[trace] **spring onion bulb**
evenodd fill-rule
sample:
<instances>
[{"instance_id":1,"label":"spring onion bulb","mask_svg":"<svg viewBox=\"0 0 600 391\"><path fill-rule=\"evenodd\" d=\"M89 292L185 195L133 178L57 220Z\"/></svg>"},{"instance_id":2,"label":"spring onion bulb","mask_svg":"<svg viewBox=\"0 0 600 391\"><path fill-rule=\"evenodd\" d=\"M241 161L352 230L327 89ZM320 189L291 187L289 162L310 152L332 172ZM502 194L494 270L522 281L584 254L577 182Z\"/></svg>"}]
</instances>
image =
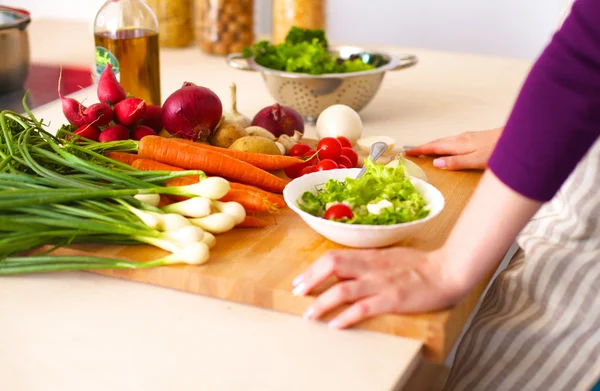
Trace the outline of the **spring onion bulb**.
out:
<instances>
[{"instance_id":1,"label":"spring onion bulb","mask_svg":"<svg viewBox=\"0 0 600 391\"><path fill-rule=\"evenodd\" d=\"M230 186L228 181L222 178L218 177L209 177L195 184L186 186L176 187L177 190L184 193L193 194L214 200L217 200L225 196L230 190Z\"/></svg>"},{"instance_id":2,"label":"spring onion bulb","mask_svg":"<svg viewBox=\"0 0 600 391\"><path fill-rule=\"evenodd\" d=\"M198 242L201 242L205 234L203 230L199 227L190 224L187 226L174 231L167 231L166 236L182 244L186 244Z\"/></svg>"},{"instance_id":3,"label":"spring onion bulb","mask_svg":"<svg viewBox=\"0 0 600 391\"><path fill-rule=\"evenodd\" d=\"M202 242L197 242L186 246L179 251L168 256L163 259L165 263L170 264L176 264L183 263L191 265L199 265L207 262L210 256L209 246Z\"/></svg>"},{"instance_id":4,"label":"spring onion bulb","mask_svg":"<svg viewBox=\"0 0 600 391\"><path fill-rule=\"evenodd\" d=\"M236 202L226 202L214 201L214 205L218 211L223 213L229 215L235 219L235 223L236 225L241 223L245 220L246 216L246 212L243 206Z\"/></svg>"},{"instance_id":5,"label":"spring onion bulb","mask_svg":"<svg viewBox=\"0 0 600 391\"><path fill-rule=\"evenodd\" d=\"M149 212L143 211L132 206L129 206L129 210L133 213L147 226L152 229L157 229L161 222L160 214Z\"/></svg>"},{"instance_id":6,"label":"spring onion bulb","mask_svg":"<svg viewBox=\"0 0 600 391\"><path fill-rule=\"evenodd\" d=\"M193 224L213 234L218 234L223 233L229 231L235 227L236 223L236 219L228 214L222 213L216 213L202 218L190 219L189 221Z\"/></svg>"},{"instance_id":7,"label":"spring onion bulb","mask_svg":"<svg viewBox=\"0 0 600 391\"><path fill-rule=\"evenodd\" d=\"M211 202L208 198L200 197L195 197L187 200L168 205L162 208L163 211L167 213L174 213L194 218L198 218L207 216L212 213L212 206Z\"/></svg>"},{"instance_id":8,"label":"spring onion bulb","mask_svg":"<svg viewBox=\"0 0 600 391\"><path fill-rule=\"evenodd\" d=\"M183 216L179 214L174 213L160 214L156 213L155 216L158 216L160 222L158 228L163 231L177 231L181 229L190 225L190 222Z\"/></svg>"},{"instance_id":9,"label":"spring onion bulb","mask_svg":"<svg viewBox=\"0 0 600 391\"><path fill-rule=\"evenodd\" d=\"M133 196L139 201L144 203L155 207L159 205L160 201L160 195L158 194L138 194Z\"/></svg>"},{"instance_id":10,"label":"spring onion bulb","mask_svg":"<svg viewBox=\"0 0 600 391\"><path fill-rule=\"evenodd\" d=\"M216 244L216 239L214 235L209 232L204 232L202 239L203 244L204 242L211 250Z\"/></svg>"}]
</instances>

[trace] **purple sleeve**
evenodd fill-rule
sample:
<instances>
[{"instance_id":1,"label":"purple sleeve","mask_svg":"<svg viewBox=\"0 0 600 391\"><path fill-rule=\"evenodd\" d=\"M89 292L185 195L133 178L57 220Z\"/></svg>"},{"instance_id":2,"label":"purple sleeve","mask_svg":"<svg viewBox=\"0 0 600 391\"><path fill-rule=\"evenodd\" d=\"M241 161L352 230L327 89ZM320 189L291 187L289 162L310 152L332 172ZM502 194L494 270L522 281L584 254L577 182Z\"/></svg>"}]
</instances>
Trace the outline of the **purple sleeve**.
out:
<instances>
[{"instance_id":1,"label":"purple sleeve","mask_svg":"<svg viewBox=\"0 0 600 391\"><path fill-rule=\"evenodd\" d=\"M540 201L547 201L551 199L600 135L600 0L576 0L571 13L534 65L524 84L500 139L489 161L489 167L500 180L515 191L529 198Z\"/></svg>"}]
</instances>

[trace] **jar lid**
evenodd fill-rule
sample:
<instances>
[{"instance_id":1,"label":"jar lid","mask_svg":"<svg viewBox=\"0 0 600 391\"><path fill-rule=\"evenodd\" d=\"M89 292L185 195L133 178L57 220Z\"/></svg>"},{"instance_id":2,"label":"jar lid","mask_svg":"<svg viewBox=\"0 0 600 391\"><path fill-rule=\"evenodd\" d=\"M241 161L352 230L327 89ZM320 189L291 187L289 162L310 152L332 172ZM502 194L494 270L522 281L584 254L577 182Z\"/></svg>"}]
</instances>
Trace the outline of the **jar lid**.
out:
<instances>
[{"instance_id":1,"label":"jar lid","mask_svg":"<svg viewBox=\"0 0 600 391\"><path fill-rule=\"evenodd\" d=\"M0 30L16 27L22 29L31 21L29 12L21 9L13 8L4 6L0 6Z\"/></svg>"}]
</instances>

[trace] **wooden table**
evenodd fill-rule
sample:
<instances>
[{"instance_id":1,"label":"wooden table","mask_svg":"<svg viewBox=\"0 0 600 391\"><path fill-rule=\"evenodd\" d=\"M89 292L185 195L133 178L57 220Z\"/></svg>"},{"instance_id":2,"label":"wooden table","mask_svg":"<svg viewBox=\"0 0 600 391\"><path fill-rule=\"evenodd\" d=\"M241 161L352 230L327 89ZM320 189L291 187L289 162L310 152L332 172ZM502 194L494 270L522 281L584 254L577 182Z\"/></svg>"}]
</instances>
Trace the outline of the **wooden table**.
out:
<instances>
[{"instance_id":1,"label":"wooden table","mask_svg":"<svg viewBox=\"0 0 600 391\"><path fill-rule=\"evenodd\" d=\"M132 385L131 389L158 390L162 381L204 389L233 389L236 384L229 367L248 381L247 390L262 383L245 368L261 369L261 362L274 370L262 389L278 389L288 380L288 389L326 389L327 382L337 375L338 385L347 389L360 389L351 385L370 384L362 389L383 390L395 381L400 387L411 374L419 360L421 340L428 346L424 353L432 360L441 361L457 337L475 304L483 286L452 310L410 317L384 317L362 324L366 329L380 324L394 334L411 335L411 339L358 330L327 334L326 342L317 336L323 324L306 322L296 317L194 295L106 278L88 273L72 273L58 276L32 276L7 279L0 284L0 313L9 314L10 328L0 336L0 384L5 389L19 389L18 384L28 384L27 391L45 389L38 383L24 378L35 373L55 373L51 383L62 389L95 389L85 382L91 377L112 389ZM502 125L530 63L524 61L406 48L394 48L395 53L416 53L421 61L414 69L388 74L377 96L361 114L365 124L365 135L385 134L397 138L399 145L414 144L467 130L491 128ZM251 114L272 102L259 75L228 69L222 58L202 55L195 47L181 50L161 50L163 100L186 79L207 86L223 97L227 97L229 83L238 84L240 110ZM38 21L31 25L33 61L43 63L91 64L93 53L89 25L68 22ZM403 244L432 249L442 242L477 182L478 173L449 173L433 169L429 160L420 161L432 181L453 203L418 236ZM284 309L278 304L276 309L295 314L302 312L311 298L294 298L289 294L291 274L300 271L304 264L298 263L277 278L277 269L266 279L269 291L251 304L270 308L266 303L287 303ZM65 122L56 103L38 109L38 115L54 124ZM378 359L360 361L354 352L368 348L372 355L398 359L392 365ZM242 302L240 292L252 292L255 287L251 284L226 291L221 297ZM59 377L55 372L62 365L80 365L73 378ZM196 362L204 369L201 377L195 376L191 366L174 364L175 357L185 363ZM111 380L96 368L114 364L130 369L117 368ZM229 354L215 360L212 354L193 354L202 347L215 355L223 346ZM59 48L51 43L62 41L65 34L76 38L68 48ZM219 250L215 250L216 262L209 267L208 280L220 267ZM39 330L32 325L46 325L26 344L24 339ZM20 366L10 357L20 357L31 365ZM159 279L166 269L156 269L152 278ZM168 362L160 376L161 367L154 364L156 360ZM301 343L289 340L288 326ZM333 244L321 242L320 250L335 248ZM380 371L368 370L369 363L377 363ZM209 331L223 328L230 330L231 334ZM89 97L90 91L81 91L76 97ZM265 269L257 268L258 277L265 275ZM70 333L75 333L77 340L69 340ZM289 382L300 375L303 381ZM313 129L308 129L307 136L314 136ZM247 234L232 232L231 237ZM339 368L332 361L343 363Z\"/></svg>"}]
</instances>

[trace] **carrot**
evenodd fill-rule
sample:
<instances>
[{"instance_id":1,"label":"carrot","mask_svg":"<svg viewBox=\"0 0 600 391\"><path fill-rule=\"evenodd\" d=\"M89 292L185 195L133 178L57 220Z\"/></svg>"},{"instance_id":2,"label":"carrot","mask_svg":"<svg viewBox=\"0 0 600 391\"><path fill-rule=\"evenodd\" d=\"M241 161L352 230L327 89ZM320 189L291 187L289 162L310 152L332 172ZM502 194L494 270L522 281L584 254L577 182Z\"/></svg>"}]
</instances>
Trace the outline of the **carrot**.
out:
<instances>
[{"instance_id":1,"label":"carrot","mask_svg":"<svg viewBox=\"0 0 600 391\"><path fill-rule=\"evenodd\" d=\"M278 208L275 204L271 203L268 199L259 193L247 191L245 190L231 189L227 194L218 201L225 202L236 202L242 205L247 212L276 212Z\"/></svg>"},{"instance_id":2,"label":"carrot","mask_svg":"<svg viewBox=\"0 0 600 391\"><path fill-rule=\"evenodd\" d=\"M173 203L173 200L172 200L166 195L161 194L160 197L160 201L158 205L159 208L164 206L169 205Z\"/></svg>"},{"instance_id":3,"label":"carrot","mask_svg":"<svg viewBox=\"0 0 600 391\"><path fill-rule=\"evenodd\" d=\"M273 171L287 168L304 161L296 157L258 153L239 151L232 150L225 148L202 144L188 140L180 139L176 139L177 143L184 144L199 149L206 149L233 157L240 160L267 171Z\"/></svg>"},{"instance_id":4,"label":"carrot","mask_svg":"<svg viewBox=\"0 0 600 391\"><path fill-rule=\"evenodd\" d=\"M151 159L138 158L132 163L132 167L144 171L184 171L184 169L165 164ZM198 176L194 176L196 177L196 182L198 182Z\"/></svg>"},{"instance_id":5,"label":"carrot","mask_svg":"<svg viewBox=\"0 0 600 391\"><path fill-rule=\"evenodd\" d=\"M236 226L236 228L263 228L267 226L268 224L266 221L257 217L251 216L246 216L244 221Z\"/></svg>"},{"instance_id":6,"label":"carrot","mask_svg":"<svg viewBox=\"0 0 600 391\"><path fill-rule=\"evenodd\" d=\"M132 165L133 162L137 159L138 159L138 155L136 154L129 153L123 152L108 152L104 155L111 159L128 165Z\"/></svg>"},{"instance_id":7,"label":"carrot","mask_svg":"<svg viewBox=\"0 0 600 391\"><path fill-rule=\"evenodd\" d=\"M274 175L245 162L210 149L196 148L173 138L169 139L156 136L146 136L140 141L138 154L142 158L149 158L160 162L190 170L201 170L210 175L214 175L256 186L262 189L278 193L282 192L288 181Z\"/></svg>"}]
</instances>

